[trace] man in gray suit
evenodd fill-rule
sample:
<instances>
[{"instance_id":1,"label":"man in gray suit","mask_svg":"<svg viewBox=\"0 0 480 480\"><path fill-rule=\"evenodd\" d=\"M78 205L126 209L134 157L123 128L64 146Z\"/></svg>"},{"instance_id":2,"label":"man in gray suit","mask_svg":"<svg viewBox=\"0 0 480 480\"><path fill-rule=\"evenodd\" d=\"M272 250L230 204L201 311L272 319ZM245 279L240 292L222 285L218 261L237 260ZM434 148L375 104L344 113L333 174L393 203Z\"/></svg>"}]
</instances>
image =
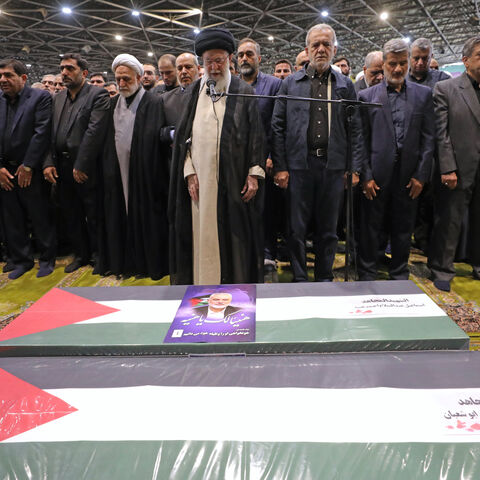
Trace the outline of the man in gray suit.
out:
<instances>
[{"instance_id":1,"label":"man in gray suit","mask_svg":"<svg viewBox=\"0 0 480 480\"><path fill-rule=\"evenodd\" d=\"M459 77L437 83L434 89L434 94L439 162L435 208L435 219L429 263L434 284L439 290L450 291L450 282L455 275L453 261L460 233L462 220L467 208L471 209L469 225L471 240L470 260L473 267L473 277L480 280L480 93L479 85L480 79L480 34L467 40L462 53L466 71Z\"/></svg>"},{"instance_id":2,"label":"man in gray suit","mask_svg":"<svg viewBox=\"0 0 480 480\"><path fill-rule=\"evenodd\" d=\"M97 182L98 158L103 149L110 105L108 93L105 89L89 85L86 81L88 74L88 63L78 54L64 54L60 67L63 81L67 89L53 96L53 123L52 152L44 163L44 178L53 184L57 184L59 201L68 233L73 247L74 259L65 269L65 273L71 273L87 263L95 262L98 250L97 239L97 219L98 203Z\"/></svg>"}]
</instances>

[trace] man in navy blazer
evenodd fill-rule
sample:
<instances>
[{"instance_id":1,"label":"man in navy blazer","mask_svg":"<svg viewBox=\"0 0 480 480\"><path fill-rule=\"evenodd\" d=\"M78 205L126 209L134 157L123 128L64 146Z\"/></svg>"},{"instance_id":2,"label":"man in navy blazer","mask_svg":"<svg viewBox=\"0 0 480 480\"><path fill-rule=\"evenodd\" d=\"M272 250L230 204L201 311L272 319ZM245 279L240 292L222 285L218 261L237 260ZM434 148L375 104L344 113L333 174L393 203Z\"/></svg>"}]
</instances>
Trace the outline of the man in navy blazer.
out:
<instances>
[{"instance_id":1,"label":"man in navy blazer","mask_svg":"<svg viewBox=\"0 0 480 480\"><path fill-rule=\"evenodd\" d=\"M48 201L48 185L42 178L42 164L50 143L52 100L48 91L26 87L27 69L22 62L12 59L0 61L0 141L0 185L1 209L4 223L7 246L11 262L15 267L9 274L10 279L17 279L33 267L34 261L28 226L30 220L40 253L38 277L49 275L54 269L56 243L55 232Z\"/></svg>"},{"instance_id":2,"label":"man in navy blazer","mask_svg":"<svg viewBox=\"0 0 480 480\"><path fill-rule=\"evenodd\" d=\"M295 282L308 281L307 273L305 239L312 221L314 226L315 281L333 281L332 269L337 245L337 221L344 188L344 175L347 169L347 139L345 110L341 105L307 101L294 101L276 100L272 121L272 157L276 183L287 190L288 247ZM336 52L336 32L327 24L318 24L310 29L306 38L306 51L310 61L304 68L289 76L283 82L278 94L328 100L357 100L353 84L349 78L331 68L331 62ZM359 118L355 115L352 127L352 184L358 183L362 157L361 150L363 146Z\"/></svg>"},{"instance_id":3,"label":"man in navy blazer","mask_svg":"<svg viewBox=\"0 0 480 480\"><path fill-rule=\"evenodd\" d=\"M378 239L386 221L386 227L391 236L392 259L390 266L390 279L408 279L408 261L411 237L414 224L417 199L421 192L425 183L430 179L435 140L434 114L431 89L406 80L409 65L408 60L409 50L405 40L395 39L384 44L384 81L359 93L359 100L382 104L382 108L362 109L366 158L363 163L361 179L363 188L363 196L361 206L360 240L359 245L359 280L375 280L377 273L377 261Z\"/></svg>"}]
</instances>

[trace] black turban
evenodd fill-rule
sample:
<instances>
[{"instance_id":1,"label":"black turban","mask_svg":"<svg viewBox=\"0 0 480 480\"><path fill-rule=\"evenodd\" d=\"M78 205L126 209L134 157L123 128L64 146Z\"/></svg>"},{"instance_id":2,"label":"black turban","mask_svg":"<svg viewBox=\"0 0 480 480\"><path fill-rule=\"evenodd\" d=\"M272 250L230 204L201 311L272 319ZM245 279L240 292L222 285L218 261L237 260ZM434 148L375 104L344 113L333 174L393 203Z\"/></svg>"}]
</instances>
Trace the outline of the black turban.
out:
<instances>
[{"instance_id":1,"label":"black turban","mask_svg":"<svg viewBox=\"0 0 480 480\"><path fill-rule=\"evenodd\" d=\"M227 51L230 54L235 51L235 42L232 34L227 29L215 28L208 28L201 31L197 36L195 40L195 54L200 57L207 50L219 49Z\"/></svg>"}]
</instances>

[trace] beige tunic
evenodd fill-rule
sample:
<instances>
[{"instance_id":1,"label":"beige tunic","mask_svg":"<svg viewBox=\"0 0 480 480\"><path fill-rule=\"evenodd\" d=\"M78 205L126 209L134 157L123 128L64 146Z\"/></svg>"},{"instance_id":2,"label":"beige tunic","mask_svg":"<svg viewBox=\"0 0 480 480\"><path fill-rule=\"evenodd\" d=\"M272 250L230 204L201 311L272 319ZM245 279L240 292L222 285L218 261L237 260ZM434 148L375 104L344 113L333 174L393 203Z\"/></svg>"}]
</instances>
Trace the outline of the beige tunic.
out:
<instances>
[{"instance_id":1,"label":"beige tunic","mask_svg":"<svg viewBox=\"0 0 480 480\"><path fill-rule=\"evenodd\" d=\"M197 173L199 185L199 203L192 202L193 256L193 262L194 284L212 285L221 284L221 271L217 216L217 201L219 162L220 140L226 104L226 97L222 97L215 104L207 94L205 84L199 95L192 130L191 156L187 156L184 169L185 179L189 174ZM217 91L221 91L217 86Z\"/></svg>"}]
</instances>

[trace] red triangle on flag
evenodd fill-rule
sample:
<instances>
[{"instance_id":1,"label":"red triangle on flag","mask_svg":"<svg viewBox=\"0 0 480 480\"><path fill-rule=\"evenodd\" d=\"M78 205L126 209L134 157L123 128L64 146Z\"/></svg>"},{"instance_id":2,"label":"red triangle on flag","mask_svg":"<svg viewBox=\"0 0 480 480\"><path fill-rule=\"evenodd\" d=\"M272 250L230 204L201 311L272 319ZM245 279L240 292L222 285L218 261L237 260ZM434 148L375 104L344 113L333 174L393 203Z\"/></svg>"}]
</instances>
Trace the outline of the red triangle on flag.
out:
<instances>
[{"instance_id":1,"label":"red triangle on flag","mask_svg":"<svg viewBox=\"0 0 480 480\"><path fill-rule=\"evenodd\" d=\"M60 289L54 288L42 297L23 313L8 325L0 331L0 342L6 340L69 325L115 312L120 310L114 308L108 307Z\"/></svg>"},{"instance_id":2,"label":"red triangle on flag","mask_svg":"<svg viewBox=\"0 0 480 480\"><path fill-rule=\"evenodd\" d=\"M58 398L18 378L2 369L0 369L0 383L1 387L0 398L0 442L7 439L74 412L78 410L77 409Z\"/></svg>"}]
</instances>

